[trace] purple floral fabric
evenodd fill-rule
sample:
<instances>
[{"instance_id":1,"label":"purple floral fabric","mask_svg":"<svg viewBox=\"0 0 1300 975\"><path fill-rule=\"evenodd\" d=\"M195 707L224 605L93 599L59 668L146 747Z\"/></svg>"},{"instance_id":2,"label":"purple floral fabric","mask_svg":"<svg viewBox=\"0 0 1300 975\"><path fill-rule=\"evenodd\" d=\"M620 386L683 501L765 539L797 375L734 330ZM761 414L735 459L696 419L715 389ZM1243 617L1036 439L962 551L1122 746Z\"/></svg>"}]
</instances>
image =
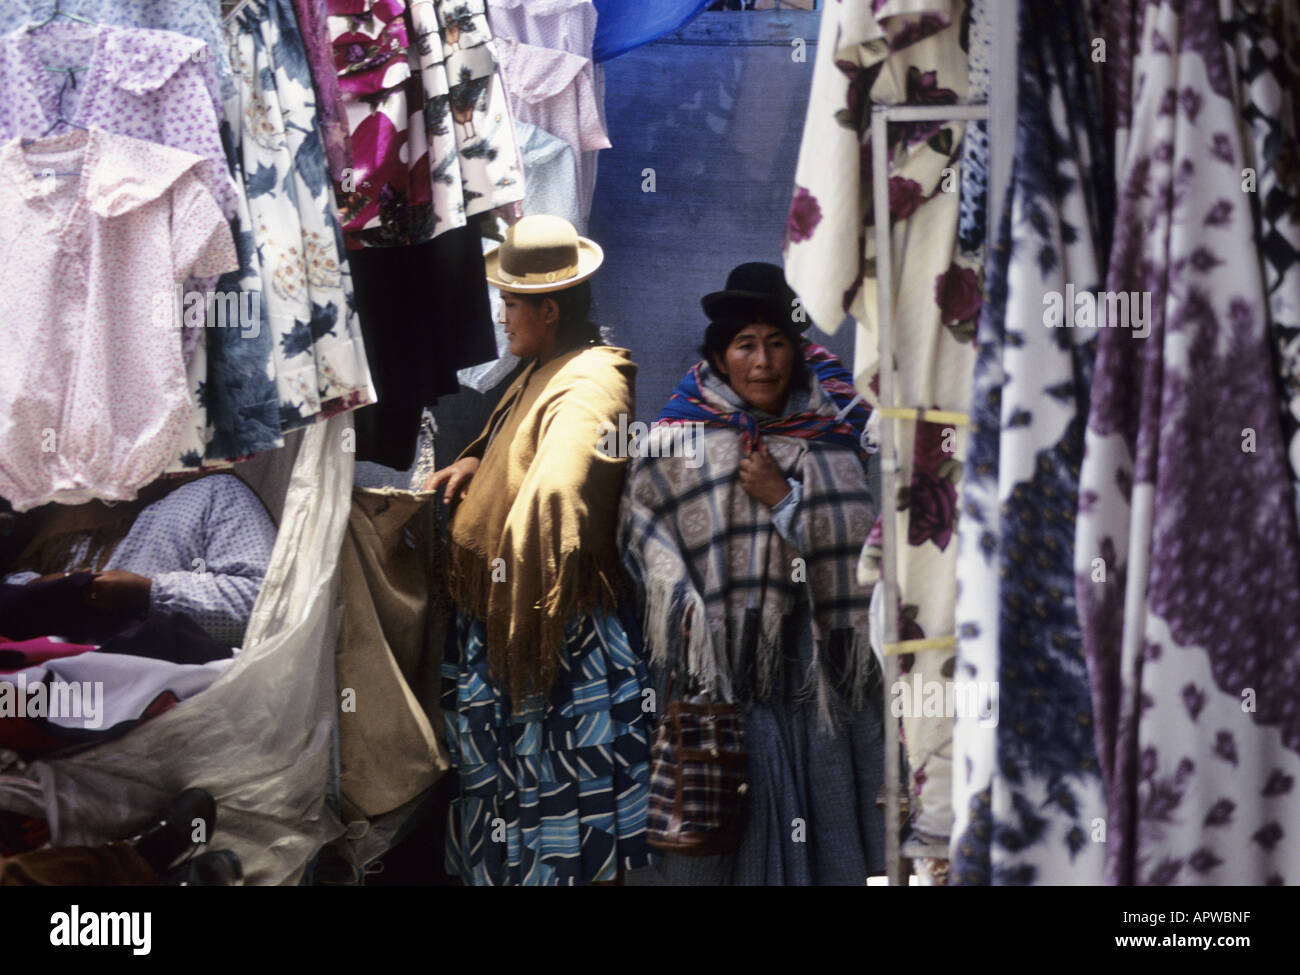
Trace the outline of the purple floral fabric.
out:
<instances>
[{"instance_id":1,"label":"purple floral fabric","mask_svg":"<svg viewBox=\"0 0 1300 975\"><path fill-rule=\"evenodd\" d=\"M1234 40L1242 117L1250 136L1245 145L1251 170L1256 172L1256 192L1249 197L1255 214L1282 396L1281 418L1297 503L1300 512L1300 90L1300 5L1284 0L1234 0L1234 18L1229 27Z\"/></svg>"},{"instance_id":2,"label":"purple floral fabric","mask_svg":"<svg viewBox=\"0 0 1300 975\"><path fill-rule=\"evenodd\" d=\"M352 165L348 123L337 73L334 67L334 54L327 23L326 0L293 0L294 8L310 67L315 92L319 127L331 174L336 182L345 179L345 170Z\"/></svg>"},{"instance_id":3,"label":"purple floral fabric","mask_svg":"<svg viewBox=\"0 0 1300 975\"><path fill-rule=\"evenodd\" d=\"M1110 190L1114 179L1089 43L1098 30L1082 8L1026 3L1020 7L1014 167L986 271L986 297L979 322L970 436L958 527L957 680L997 689L997 721L960 713L955 721L952 883L967 885L1100 884L1103 877L1105 804L1095 750L1090 690L1074 593L1074 535L1096 329L1044 328L1043 296L1076 287L1093 292L1103 284L1114 206Z\"/></svg>"},{"instance_id":4,"label":"purple floral fabric","mask_svg":"<svg viewBox=\"0 0 1300 975\"><path fill-rule=\"evenodd\" d=\"M0 141L18 135L37 138L55 128L59 118L81 127L98 126L106 131L193 152L211 161L200 176L228 217L235 214L236 189L229 171L210 90L216 86L213 64L202 41L171 32L56 21L37 31L15 30L0 39ZM51 69L74 68L70 75Z\"/></svg>"},{"instance_id":5,"label":"purple floral fabric","mask_svg":"<svg viewBox=\"0 0 1300 975\"><path fill-rule=\"evenodd\" d=\"M1110 53L1133 51L1133 61L1108 64L1107 76L1140 78L1129 106L1112 90L1113 115L1120 120L1119 202L1106 286L1110 292L1151 293L1151 319L1143 330L1123 321L1100 331L1082 473L1075 560L1076 586L1095 704L1097 750L1109 799L1105 825L1107 878L1121 884L1300 882L1300 846L1286 835L1300 824L1300 794L1291 788L1300 768L1300 551L1281 427L1267 300L1243 171L1247 159L1234 93L1234 67L1214 2L1129 2L1107 5L1115 36Z\"/></svg>"}]
</instances>

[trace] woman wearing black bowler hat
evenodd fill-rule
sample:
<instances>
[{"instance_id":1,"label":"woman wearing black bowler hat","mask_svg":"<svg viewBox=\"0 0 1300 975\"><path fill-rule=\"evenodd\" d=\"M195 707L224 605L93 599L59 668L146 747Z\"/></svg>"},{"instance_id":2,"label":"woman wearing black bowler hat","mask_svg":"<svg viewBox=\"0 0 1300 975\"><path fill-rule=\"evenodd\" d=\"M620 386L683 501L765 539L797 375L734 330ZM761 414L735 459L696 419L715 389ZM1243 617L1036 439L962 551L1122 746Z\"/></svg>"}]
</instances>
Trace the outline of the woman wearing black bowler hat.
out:
<instances>
[{"instance_id":1,"label":"woman wearing black bowler hat","mask_svg":"<svg viewBox=\"0 0 1300 975\"><path fill-rule=\"evenodd\" d=\"M856 563L874 515L861 439L868 412L856 401L851 376L830 352L803 339L804 318L779 266L752 262L733 269L724 288L701 299L708 319L701 356L661 411L658 430L685 423L702 432L695 457L665 456L653 446L632 463L619 528L626 562L644 597L643 631L662 687L671 681L686 696L700 694L742 707L749 776L743 787L746 825L726 856L702 858L668 855L662 869L675 882L757 884L860 884L883 864L883 822L875 803L883 780L883 725L879 671L867 640L869 593L857 583ZM651 844L672 832L657 820L664 779L652 780Z\"/></svg>"}]
</instances>

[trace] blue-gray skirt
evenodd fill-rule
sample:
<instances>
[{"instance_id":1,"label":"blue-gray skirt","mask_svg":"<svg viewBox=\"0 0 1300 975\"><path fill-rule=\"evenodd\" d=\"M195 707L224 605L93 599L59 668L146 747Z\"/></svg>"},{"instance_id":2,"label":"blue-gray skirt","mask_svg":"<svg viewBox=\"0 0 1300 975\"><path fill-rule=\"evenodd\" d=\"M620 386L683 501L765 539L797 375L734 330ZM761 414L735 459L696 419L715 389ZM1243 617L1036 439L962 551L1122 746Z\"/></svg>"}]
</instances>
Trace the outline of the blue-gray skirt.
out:
<instances>
[{"instance_id":1,"label":"blue-gray skirt","mask_svg":"<svg viewBox=\"0 0 1300 975\"><path fill-rule=\"evenodd\" d=\"M568 623L559 671L548 700L536 699L513 711L507 694L488 677L484 622L459 611L442 666L442 704L452 762L459 775L459 793L451 804L446 851L448 871L472 885L568 885L615 880L621 871L649 865L652 854L645 841L652 715L643 710L643 690L649 686L647 667L618 616L605 613L576 617Z\"/></svg>"}]
</instances>

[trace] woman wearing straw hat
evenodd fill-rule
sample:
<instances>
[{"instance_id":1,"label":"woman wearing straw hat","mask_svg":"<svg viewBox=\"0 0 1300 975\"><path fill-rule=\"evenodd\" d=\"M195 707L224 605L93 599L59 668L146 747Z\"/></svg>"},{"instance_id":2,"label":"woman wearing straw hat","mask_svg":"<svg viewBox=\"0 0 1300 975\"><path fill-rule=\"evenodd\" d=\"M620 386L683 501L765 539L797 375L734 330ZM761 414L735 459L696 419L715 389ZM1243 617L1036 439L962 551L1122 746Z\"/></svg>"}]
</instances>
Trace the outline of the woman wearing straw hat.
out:
<instances>
[{"instance_id":1,"label":"woman wearing straw hat","mask_svg":"<svg viewBox=\"0 0 1300 975\"><path fill-rule=\"evenodd\" d=\"M598 450L607 423L617 427L620 414L632 415L635 366L626 350L606 346L589 318L591 277L602 262L602 250L559 217L532 215L511 226L502 245L486 256L487 278L504 296L502 319L512 352L529 363L492 413L483 432L452 465L430 476L426 489L444 488L444 502L457 504L451 523L449 586L458 611L443 663L443 703L451 755L461 782L448 827L448 862L467 884L573 884L608 881L649 862L644 836L649 730L640 692L650 684L630 615L619 610L626 586L614 540L626 460Z\"/></svg>"}]
</instances>

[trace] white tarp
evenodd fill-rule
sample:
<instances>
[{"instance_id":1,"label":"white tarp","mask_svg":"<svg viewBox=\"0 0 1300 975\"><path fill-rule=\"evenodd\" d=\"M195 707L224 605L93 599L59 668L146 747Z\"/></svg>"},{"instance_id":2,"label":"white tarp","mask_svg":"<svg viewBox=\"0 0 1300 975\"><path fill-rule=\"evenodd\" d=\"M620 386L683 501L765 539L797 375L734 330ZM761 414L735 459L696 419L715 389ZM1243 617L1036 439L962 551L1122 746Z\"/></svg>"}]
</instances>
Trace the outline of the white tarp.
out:
<instances>
[{"instance_id":1,"label":"white tarp","mask_svg":"<svg viewBox=\"0 0 1300 975\"><path fill-rule=\"evenodd\" d=\"M342 833L342 825L325 803L332 763L331 740L337 713L334 661L337 627L336 570L350 505L354 463L351 415L346 413L310 427L301 437L284 498L277 544L247 631L244 649L214 685L122 738L71 756L20 764L0 776L0 808L48 818L54 845L94 844L121 838L153 819L175 794L192 785L208 789L218 801L218 824L209 848L234 850L243 861L246 884L293 884L319 848ZM266 463L250 467L253 481L274 512L280 507L277 479L289 445Z\"/></svg>"}]
</instances>

